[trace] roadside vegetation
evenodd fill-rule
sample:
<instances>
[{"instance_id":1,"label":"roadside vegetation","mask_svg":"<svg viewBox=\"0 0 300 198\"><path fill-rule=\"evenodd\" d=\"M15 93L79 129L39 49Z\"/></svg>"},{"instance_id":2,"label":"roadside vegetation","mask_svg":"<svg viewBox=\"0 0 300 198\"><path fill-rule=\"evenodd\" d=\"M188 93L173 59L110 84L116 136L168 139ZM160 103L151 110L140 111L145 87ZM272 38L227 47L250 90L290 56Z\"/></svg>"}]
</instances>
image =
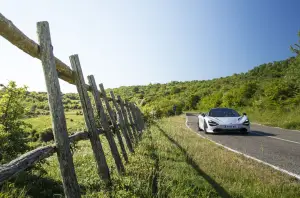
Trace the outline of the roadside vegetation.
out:
<instances>
[{"instance_id":1,"label":"roadside vegetation","mask_svg":"<svg viewBox=\"0 0 300 198\"><path fill-rule=\"evenodd\" d=\"M115 94L137 103L142 108L146 121L152 124L145 133L141 142L137 146L136 153L130 156L130 163L126 165L127 172L122 178L118 175L109 151L107 141L101 136L109 165L112 171L113 185L109 188L104 185L97 176L95 164L89 142L84 141L72 146L77 175L83 195L88 197L219 197L300 197L299 191L300 185L298 181L262 165L227 151L199 137L185 127L183 118L178 116L172 117L175 113L173 108L176 104L176 116L185 111L204 112L213 107L231 107L248 114L251 120L259 123L291 129L300 129L300 48L297 44L292 50L296 55L285 60L260 65L245 73L205 81L173 82L162 84L150 84L146 86L130 86L113 89ZM53 143L53 136L46 92L28 92L27 87L18 87L15 82L10 81L7 85L0 85L0 164L5 164L20 155L38 146ZM63 191L56 156L52 156L0 186L0 197L50 197L63 195ZM72 93L62 93L67 122L68 133L82 131L85 127L78 94ZM160 121L152 122L153 117Z\"/></svg>"},{"instance_id":2,"label":"roadside vegetation","mask_svg":"<svg viewBox=\"0 0 300 198\"><path fill-rule=\"evenodd\" d=\"M300 56L300 31L298 44L291 48L295 55L285 60L271 62L260 65L245 73L235 74L231 76L218 78L210 80L199 80L184 82L173 81L165 84L150 84L146 86L141 86L121 87L113 90L124 97L140 103L146 115L150 116L154 115L159 118L167 116L174 115L173 106L176 105L177 115L184 111L188 111L205 112L209 109L215 107L229 107L237 109L241 112L246 112L252 121L275 126L291 129L300 129Z\"/></svg>"},{"instance_id":3,"label":"roadside vegetation","mask_svg":"<svg viewBox=\"0 0 300 198\"><path fill-rule=\"evenodd\" d=\"M176 117L166 118L152 124L144 133L143 138L137 146L135 154L129 156L129 162L126 166L126 174L122 176L118 175L112 159L108 149L108 144L102 135L101 138L107 158L109 166L111 167L112 183L112 187L107 187L98 177L89 141L83 141L78 143L74 154L74 161L79 183L82 191L83 197L254 197L287 197L291 198L296 197L300 197L300 183L294 179L290 177L263 165L226 150L210 142L200 138L197 134L186 128L183 117L177 116ZM3 185L0 193L0 197L54 197L60 197L63 193L57 160L56 156L52 156L43 163L39 163L37 167L21 174Z\"/></svg>"},{"instance_id":4,"label":"roadside vegetation","mask_svg":"<svg viewBox=\"0 0 300 198\"><path fill-rule=\"evenodd\" d=\"M140 105L146 117L153 117L160 118L174 115L173 105L176 105L176 116L185 111L204 112L213 107L229 107L237 109L241 112L246 112L249 116L251 120L259 123L291 129L300 129L300 68L299 40L298 45L290 46L295 55L285 60L271 62L260 65L247 72L209 80L198 80L182 82L174 81L163 84L157 83L144 86L123 86L112 90L123 98L125 98ZM26 106L26 118L36 118L43 115L49 115L49 110L46 92L28 92L25 102ZM65 110L71 114L81 115L82 113L78 93L62 93Z\"/></svg>"}]
</instances>

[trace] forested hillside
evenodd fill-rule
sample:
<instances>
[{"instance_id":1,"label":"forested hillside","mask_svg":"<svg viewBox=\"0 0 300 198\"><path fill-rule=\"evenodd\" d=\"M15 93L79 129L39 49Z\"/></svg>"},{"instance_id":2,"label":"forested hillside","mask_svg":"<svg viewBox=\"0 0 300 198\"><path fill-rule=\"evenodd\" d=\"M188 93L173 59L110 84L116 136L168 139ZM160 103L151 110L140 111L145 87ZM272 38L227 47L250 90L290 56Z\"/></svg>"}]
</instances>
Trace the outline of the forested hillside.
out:
<instances>
[{"instance_id":1,"label":"forested hillside","mask_svg":"<svg viewBox=\"0 0 300 198\"><path fill-rule=\"evenodd\" d=\"M300 128L300 122L297 118L300 110L299 106L300 102L300 65L299 44L295 44L295 48L291 46L291 50L296 54L286 60L276 61L260 65L247 72L205 81L196 81L180 82L174 81L164 84L150 84L146 86L141 86L121 87L113 90L124 97L137 102L142 106L146 115L154 115L157 117L173 115L173 105L177 106L177 113L194 110L203 112L213 107L227 107L236 108L242 111L247 111L254 120L265 123L290 128Z\"/></svg>"},{"instance_id":2,"label":"forested hillside","mask_svg":"<svg viewBox=\"0 0 300 198\"><path fill-rule=\"evenodd\" d=\"M189 110L199 110L204 111L209 108L223 106L239 108L242 107L252 107L256 109L273 110L279 109L284 111L288 111L298 106L300 102L300 92L299 88L300 76L300 56L292 57L286 60L278 61L271 63L267 63L256 67L248 72L206 81L200 81L178 82L174 81L166 84L151 84L144 86L121 87L113 90L125 97L138 102L142 105L145 112L155 111L157 116L165 116L173 114L172 106L176 104L178 113Z\"/></svg>"},{"instance_id":3,"label":"forested hillside","mask_svg":"<svg viewBox=\"0 0 300 198\"><path fill-rule=\"evenodd\" d=\"M173 105L177 106L176 110L178 114L184 111L205 111L213 107L230 107L249 112L256 119L260 121L259 117L267 115L268 117L275 116L266 122L277 125L283 124L273 122L276 117L277 120L281 116L289 115L293 118L293 114L298 115L297 111L300 105L300 63L299 46L297 43L295 47L291 47L292 51L295 52L295 56L291 57L286 60L276 61L260 65L245 73L235 74L231 76L218 78L210 80L198 80L182 82L174 81L163 84L158 83L141 86L124 86L113 89L115 93L141 105L145 115L155 115L157 118L167 116L173 115ZM30 92L26 100L27 106L26 116L33 117L43 114L49 115L46 92ZM74 93L63 94L63 101L66 111L70 110L80 112L81 107L78 94ZM293 121L285 120L287 128L297 128L300 124Z\"/></svg>"},{"instance_id":4,"label":"forested hillside","mask_svg":"<svg viewBox=\"0 0 300 198\"><path fill-rule=\"evenodd\" d=\"M260 112L275 112L288 113L292 110L298 109L300 104L300 56L296 56L285 60L262 64L245 73L235 74L231 76L208 80L190 81L182 82L174 81L163 84L151 84L144 86L123 86L112 90L121 96L141 105L143 110L146 115L154 114L156 117L169 116L174 114L173 109L173 105L177 106L176 110L178 114L184 111L205 111L210 108L223 106ZM49 108L47 102L47 96L45 92L30 92L26 100L27 106L27 115L30 117L48 113ZM63 100L66 110L74 110L79 112L81 108L78 94L72 93L63 94Z\"/></svg>"}]
</instances>

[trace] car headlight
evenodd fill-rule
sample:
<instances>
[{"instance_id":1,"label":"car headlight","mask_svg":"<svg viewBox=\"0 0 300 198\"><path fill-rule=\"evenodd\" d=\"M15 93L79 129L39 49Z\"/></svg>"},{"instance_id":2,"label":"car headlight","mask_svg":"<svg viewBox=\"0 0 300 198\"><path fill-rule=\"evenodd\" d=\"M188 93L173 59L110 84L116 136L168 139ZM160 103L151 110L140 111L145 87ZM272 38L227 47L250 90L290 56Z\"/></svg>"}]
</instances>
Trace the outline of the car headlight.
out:
<instances>
[{"instance_id":1,"label":"car headlight","mask_svg":"<svg viewBox=\"0 0 300 198\"><path fill-rule=\"evenodd\" d=\"M219 125L219 124L211 120L209 120L208 123L210 126L215 126Z\"/></svg>"},{"instance_id":2,"label":"car headlight","mask_svg":"<svg viewBox=\"0 0 300 198\"><path fill-rule=\"evenodd\" d=\"M249 120L248 119L244 121L243 124L244 125L249 126L250 124Z\"/></svg>"}]
</instances>

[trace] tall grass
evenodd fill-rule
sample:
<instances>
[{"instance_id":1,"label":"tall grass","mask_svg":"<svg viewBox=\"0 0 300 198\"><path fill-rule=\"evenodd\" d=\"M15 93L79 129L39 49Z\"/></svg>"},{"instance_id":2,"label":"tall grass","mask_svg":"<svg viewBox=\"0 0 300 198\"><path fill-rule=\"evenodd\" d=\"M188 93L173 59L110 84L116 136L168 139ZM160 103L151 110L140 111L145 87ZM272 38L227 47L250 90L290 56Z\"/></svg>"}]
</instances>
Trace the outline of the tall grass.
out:
<instances>
[{"instance_id":1,"label":"tall grass","mask_svg":"<svg viewBox=\"0 0 300 198\"><path fill-rule=\"evenodd\" d=\"M104 136L100 136L111 172L112 180L112 186L108 187L99 179L95 163L89 141L82 141L78 143L73 157L79 184L81 189L82 197L204 197L291 197L300 197L300 183L292 178L273 170L258 163L223 149L208 141L200 138L193 132L186 128L182 116L164 119L152 125L144 132L142 140L136 145L135 154L129 154L129 163L125 165L126 172L123 176L118 175L106 140ZM52 156L31 170L22 173L4 184L1 188L0 197L63 197L63 191L56 156Z\"/></svg>"},{"instance_id":2,"label":"tall grass","mask_svg":"<svg viewBox=\"0 0 300 198\"><path fill-rule=\"evenodd\" d=\"M76 112L74 111L70 112L66 112L65 114L67 125L68 131L69 133L81 130L85 128L85 124L83 115L76 115ZM51 116L47 115L43 115L36 117L32 118L28 118L24 120L27 123L32 125L32 129L36 130L39 133L44 130L52 127L51 122Z\"/></svg>"},{"instance_id":3,"label":"tall grass","mask_svg":"<svg viewBox=\"0 0 300 198\"><path fill-rule=\"evenodd\" d=\"M295 108L292 110L288 111L287 109L282 109L266 110L260 109L262 110L251 108L246 108L242 110L246 112L251 120L258 123L270 126L274 126L283 128L288 129L296 129L300 130L300 108Z\"/></svg>"}]
</instances>

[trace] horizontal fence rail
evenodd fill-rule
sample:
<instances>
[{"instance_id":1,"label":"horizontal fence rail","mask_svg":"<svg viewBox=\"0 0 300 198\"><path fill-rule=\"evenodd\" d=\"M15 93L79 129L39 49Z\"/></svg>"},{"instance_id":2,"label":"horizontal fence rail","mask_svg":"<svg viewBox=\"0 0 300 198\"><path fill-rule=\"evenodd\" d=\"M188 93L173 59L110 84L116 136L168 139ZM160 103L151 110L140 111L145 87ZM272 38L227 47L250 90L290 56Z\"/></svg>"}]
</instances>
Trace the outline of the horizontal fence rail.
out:
<instances>
[{"instance_id":1,"label":"horizontal fence rail","mask_svg":"<svg viewBox=\"0 0 300 198\"><path fill-rule=\"evenodd\" d=\"M123 136L130 153L134 153L134 146L139 140L145 126L143 119L143 115L137 105L121 98L120 96L115 97L113 91L110 91L110 97L107 96L102 83L99 84L99 91L93 75L88 76L89 85L85 83L83 72L80 63L78 55L73 55L69 56L72 69L67 65L54 56L51 40L49 24L46 21L37 23L37 29L39 44L30 39L9 20L0 13L0 35L17 47L34 58L41 60L47 89L48 99L54 137L54 144L37 148L22 155L6 164L0 165L0 185L20 172L32 167L36 163L51 156L55 153L57 154L64 192L66 197L81 197L70 146L71 144L81 140L90 140L91 145L95 160L97 164L97 169L99 177L109 184L111 184L111 179L110 172L102 146L99 135L106 138L117 169L120 175L125 172L125 167L123 161L128 162L128 155L123 140ZM60 88L58 78L76 86L79 95L85 121L86 131L77 132L69 136L66 125L66 121ZM92 93L96 108L95 110L99 118L100 128L96 127L97 118L94 114L94 110L89 97L88 91ZM118 144L122 153L122 159L117 147L115 136L117 136ZM108 116L104 113L108 111Z\"/></svg>"},{"instance_id":2,"label":"horizontal fence rail","mask_svg":"<svg viewBox=\"0 0 300 198\"><path fill-rule=\"evenodd\" d=\"M37 162L38 162L51 156L56 152L56 144L52 144L47 146L39 147L31 151L24 154L12 161L6 164L0 166L0 184L1 184L8 179L12 177L18 173L30 167ZM69 139L70 143L74 143L83 140L87 140L88 138L88 132L86 131L80 131L82 132L77 132L70 136L69 135ZM104 130L98 130L98 135L104 134Z\"/></svg>"},{"instance_id":3,"label":"horizontal fence rail","mask_svg":"<svg viewBox=\"0 0 300 198\"><path fill-rule=\"evenodd\" d=\"M41 59L40 46L34 41L29 38L20 30L9 20L4 16L0 13L0 35L15 46L34 58ZM59 59L55 57L54 56L57 73L59 78L71 84L75 85L75 78L74 78L72 69L66 64ZM90 91L91 89L90 85L85 84L87 90Z\"/></svg>"}]
</instances>

